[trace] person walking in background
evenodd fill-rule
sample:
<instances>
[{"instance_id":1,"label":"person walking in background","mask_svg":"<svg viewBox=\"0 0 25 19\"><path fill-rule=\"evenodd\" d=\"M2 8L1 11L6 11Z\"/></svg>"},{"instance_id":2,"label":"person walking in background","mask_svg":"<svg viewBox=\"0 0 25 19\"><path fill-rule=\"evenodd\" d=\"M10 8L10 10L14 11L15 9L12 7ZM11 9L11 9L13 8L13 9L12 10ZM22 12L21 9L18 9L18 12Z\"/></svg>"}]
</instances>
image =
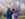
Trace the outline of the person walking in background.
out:
<instances>
[{"instance_id":1,"label":"person walking in background","mask_svg":"<svg viewBox=\"0 0 25 19\"><path fill-rule=\"evenodd\" d=\"M13 9L12 19L14 19L14 10L16 9Z\"/></svg>"},{"instance_id":2,"label":"person walking in background","mask_svg":"<svg viewBox=\"0 0 25 19\"><path fill-rule=\"evenodd\" d=\"M7 11L7 17L6 15L7 19L12 19L11 14L12 16L12 12L9 7Z\"/></svg>"},{"instance_id":3,"label":"person walking in background","mask_svg":"<svg viewBox=\"0 0 25 19\"><path fill-rule=\"evenodd\" d=\"M19 8L17 8L16 10L15 8L14 15L14 19L17 19L19 14Z\"/></svg>"}]
</instances>

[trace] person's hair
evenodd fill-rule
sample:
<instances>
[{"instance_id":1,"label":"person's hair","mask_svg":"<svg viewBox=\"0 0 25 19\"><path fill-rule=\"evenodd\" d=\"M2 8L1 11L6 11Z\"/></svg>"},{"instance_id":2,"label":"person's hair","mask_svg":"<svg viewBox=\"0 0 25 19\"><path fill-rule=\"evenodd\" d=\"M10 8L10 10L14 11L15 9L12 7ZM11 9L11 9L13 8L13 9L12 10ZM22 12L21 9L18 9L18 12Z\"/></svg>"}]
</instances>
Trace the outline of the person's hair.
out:
<instances>
[{"instance_id":1,"label":"person's hair","mask_svg":"<svg viewBox=\"0 0 25 19\"><path fill-rule=\"evenodd\" d=\"M10 10L10 8L7 9Z\"/></svg>"},{"instance_id":2,"label":"person's hair","mask_svg":"<svg viewBox=\"0 0 25 19\"><path fill-rule=\"evenodd\" d=\"M14 8L13 11L15 10Z\"/></svg>"}]
</instances>

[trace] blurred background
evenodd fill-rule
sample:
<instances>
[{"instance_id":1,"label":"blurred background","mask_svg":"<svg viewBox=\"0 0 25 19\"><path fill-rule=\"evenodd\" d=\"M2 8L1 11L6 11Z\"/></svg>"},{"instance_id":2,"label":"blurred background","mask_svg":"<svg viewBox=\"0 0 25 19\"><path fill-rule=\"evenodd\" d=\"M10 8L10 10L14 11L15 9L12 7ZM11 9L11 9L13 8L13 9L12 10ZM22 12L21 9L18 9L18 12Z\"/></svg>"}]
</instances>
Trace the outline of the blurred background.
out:
<instances>
[{"instance_id":1,"label":"blurred background","mask_svg":"<svg viewBox=\"0 0 25 19\"><path fill-rule=\"evenodd\" d=\"M12 11L13 8L17 8L20 7L20 11L19 14L18 19L25 19L25 0L0 0L0 19L1 19L5 19L5 17L3 18L3 14L6 14L6 11L9 9L7 8L11 8ZM12 18L13 19L14 15L13 13Z\"/></svg>"}]
</instances>

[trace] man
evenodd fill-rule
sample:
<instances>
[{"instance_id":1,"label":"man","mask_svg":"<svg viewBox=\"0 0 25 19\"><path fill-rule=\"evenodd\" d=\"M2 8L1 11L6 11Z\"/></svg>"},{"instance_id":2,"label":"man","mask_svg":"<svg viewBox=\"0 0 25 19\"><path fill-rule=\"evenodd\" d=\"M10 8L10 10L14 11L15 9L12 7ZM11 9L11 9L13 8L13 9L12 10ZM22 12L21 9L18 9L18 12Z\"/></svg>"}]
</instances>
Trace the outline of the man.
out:
<instances>
[{"instance_id":1,"label":"man","mask_svg":"<svg viewBox=\"0 0 25 19\"><path fill-rule=\"evenodd\" d=\"M11 18L12 12L10 9L11 8L8 8L7 14L6 18L7 16L7 19L13 19Z\"/></svg>"}]
</instances>

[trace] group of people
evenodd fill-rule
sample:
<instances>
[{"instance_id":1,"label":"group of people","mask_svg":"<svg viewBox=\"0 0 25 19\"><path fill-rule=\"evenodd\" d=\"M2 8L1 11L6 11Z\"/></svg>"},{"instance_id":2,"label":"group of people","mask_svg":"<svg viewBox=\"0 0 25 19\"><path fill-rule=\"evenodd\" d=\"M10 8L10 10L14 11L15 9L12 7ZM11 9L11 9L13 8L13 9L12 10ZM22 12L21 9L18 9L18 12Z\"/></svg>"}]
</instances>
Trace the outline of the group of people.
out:
<instances>
[{"instance_id":1,"label":"group of people","mask_svg":"<svg viewBox=\"0 0 25 19\"><path fill-rule=\"evenodd\" d=\"M10 8L8 8L6 15L3 15L8 19L12 19L12 15L14 12L14 19L17 19L19 14L19 8L14 9L13 8L11 12Z\"/></svg>"}]
</instances>

